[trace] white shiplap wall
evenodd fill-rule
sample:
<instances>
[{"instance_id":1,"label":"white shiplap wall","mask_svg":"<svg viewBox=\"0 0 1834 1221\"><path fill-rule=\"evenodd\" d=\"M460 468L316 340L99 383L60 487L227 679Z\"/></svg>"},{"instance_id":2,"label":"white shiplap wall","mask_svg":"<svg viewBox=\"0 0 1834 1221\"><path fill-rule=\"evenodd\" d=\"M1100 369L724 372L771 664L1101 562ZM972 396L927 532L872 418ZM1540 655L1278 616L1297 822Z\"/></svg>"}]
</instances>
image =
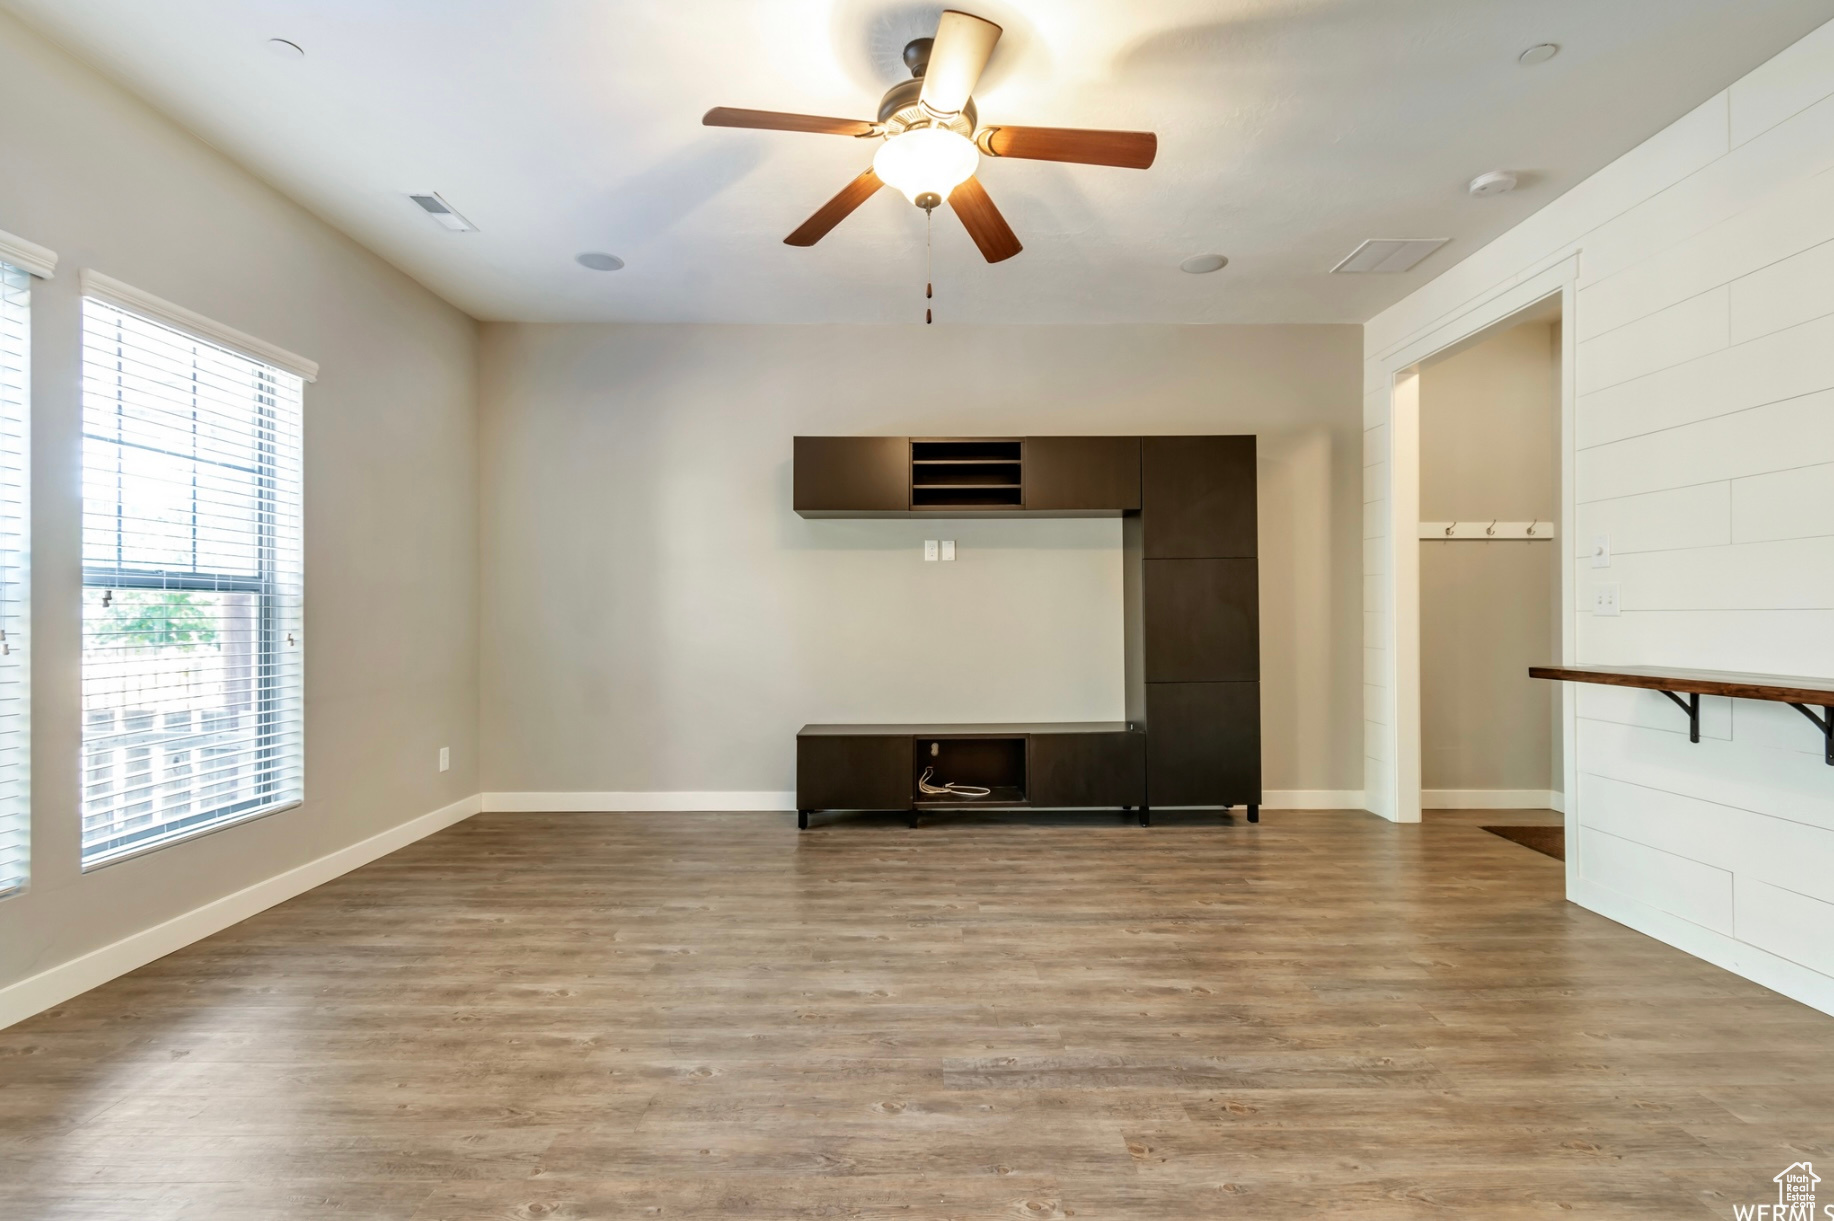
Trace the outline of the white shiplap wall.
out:
<instances>
[{"instance_id":1,"label":"white shiplap wall","mask_svg":"<svg viewBox=\"0 0 1834 1221\"><path fill-rule=\"evenodd\" d=\"M1577 567L1575 661L1834 675L1834 23L1801 41L1366 325L1366 731L1371 809L1382 809L1395 750L1384 714L1391 677L1386 650L1387 413L1395 352L1558 260L1577 255L1574 467L1577 522L1567 542L1577 560L1595 534L1609 533L1615 560L1608 570ZM1577 795L1570 797L1569 895L1574 901L1832 1013L1834 1009L1834 776L1811 724L1788 706L1707 699L1700 745L1689 744L1681 714L1660 694L1584 686L1577 691ZM1618 582L1623 613L1612 619L1587 613L1595 580Z\"/></svg>"}]
</instances>

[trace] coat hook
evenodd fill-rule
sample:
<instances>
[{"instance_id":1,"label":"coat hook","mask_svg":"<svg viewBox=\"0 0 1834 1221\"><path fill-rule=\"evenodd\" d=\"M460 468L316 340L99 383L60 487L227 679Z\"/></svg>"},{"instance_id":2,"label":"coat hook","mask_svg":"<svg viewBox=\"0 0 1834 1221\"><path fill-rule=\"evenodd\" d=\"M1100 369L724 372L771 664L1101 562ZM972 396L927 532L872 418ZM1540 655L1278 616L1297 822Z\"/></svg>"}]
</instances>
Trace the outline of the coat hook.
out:
<instances>
[{"instance_id":1,"label":"coat hook","mask_svg":"<svg viewBox=\"0 0 1834 1221\"><path fill-rule=\"evenodd\" d=\"M1447 524L1444 532L1445 536L1449 537L1453 535L1455 529L1458 523L1454 521Z\"/></svg>"},{"instance_id":2,"label":"coat hook","mask_svg":"<svg viewBox=\"0 0 1834 1221\"><path fill-rule=\"evenodd\" d=\"M1535 519L1530 525L1527 530L1528 536L1534 536L1536 527L1538 524L1538 519Z\"/></svg>"},{"instance_id":3,"label":"coat hook","mask_svg":"<svg viewBox=\"0 0 1834 1221\"><path fill-rule=\"evenodd\" d=\"M1486 533L1487 535L1494 536L1495 532L1496 520L1494 519L1487 528Z\"/></svg>"}]
</instances>

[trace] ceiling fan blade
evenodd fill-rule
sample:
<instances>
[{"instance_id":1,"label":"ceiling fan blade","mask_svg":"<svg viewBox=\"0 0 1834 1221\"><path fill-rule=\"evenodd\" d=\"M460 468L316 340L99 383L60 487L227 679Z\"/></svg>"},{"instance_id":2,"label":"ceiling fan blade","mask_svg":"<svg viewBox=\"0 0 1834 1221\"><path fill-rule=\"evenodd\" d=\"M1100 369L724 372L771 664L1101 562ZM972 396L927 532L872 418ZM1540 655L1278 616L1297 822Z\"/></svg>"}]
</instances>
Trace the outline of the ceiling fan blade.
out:
<instances>
[{"instance_id":1,"label":"ceiling fan blade","mask_svg":"<svg viewBox=\"0 0 1834 1221\"><path fill-rule=\"evenodd\" d=\"M812 246L881 188L883 184L874 171L870 167L852 181L785 239L785 244L802 247Z\"/></svg>"},{"instance_id":2,"label":"ceiling fan blade","mask_svg":"<svg viewBox=\"0 0 1834 1221\"><path fill-rule=\"evenodd\" d=\"M1023 247L977 178L971 176L954 189L948 201L987 261L997 263L1020 253Z\"/></svg>"},{"instance_id":3,"label":"ceiling fan blade","mask_svg":"<svg viewBox=\"0 0 1834 1221\"><path fill-rule=\"evenodd\" d=\"M788 131L822 134L861 136L874 134L875 125L865 121L759 110L717 107L704 114L703 125L709 126Z\"/></svg>"},{"instance_id":4,"label":"ceiling fan blade","mask_svg":"<svg viewBox=\"0 0 1834 1221\"><path fill-rule=\"evenodd\" d=\"M953 115L964 109L1002 33L1001 26L959 11L949 10L942 13L924 74L920 102L936 114Z\"/></svg>"},{"instance_id":5,"label":"ceiling fan blade","mask_svg":"<svg viewBox=\"0 0 1834 1221\"><path fill-rule=\"evenodd\" d=\"M1009 126L986 127L977 137L977 143L983 151L993 156L1101 165L1140 169L1150 168L1156 156L1157 140L1155 133L1080 129Z\"/></svg>"}]
</instances>

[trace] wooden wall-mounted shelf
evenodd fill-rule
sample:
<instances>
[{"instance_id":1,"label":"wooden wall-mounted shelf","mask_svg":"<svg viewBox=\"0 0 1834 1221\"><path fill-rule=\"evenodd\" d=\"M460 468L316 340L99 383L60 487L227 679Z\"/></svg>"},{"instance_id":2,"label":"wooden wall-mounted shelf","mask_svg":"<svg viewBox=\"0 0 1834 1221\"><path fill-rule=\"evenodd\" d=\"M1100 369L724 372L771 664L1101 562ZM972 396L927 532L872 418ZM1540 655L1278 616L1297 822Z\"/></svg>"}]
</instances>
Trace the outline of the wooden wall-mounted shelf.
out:
<instances>
[{"instance_id":1,"label":"wooden wall-mounted shelf","mask_svg":"<svg viewBox=\"0 0 1834 1221\"><path fill-rule=\"evenodd\" d=\"M1704 695L1789 704L1813 723L1824 739L1824 762L1834 767L1834 680L1750 673L1659 667L1586 666L1530 668L1529 675L1534 678L1646 689L1663 692L1689 717L1690 741L1699 742L1699 699ZM1811 706L1821 707L1818 715Z\"/></svg>"}]
</instances>

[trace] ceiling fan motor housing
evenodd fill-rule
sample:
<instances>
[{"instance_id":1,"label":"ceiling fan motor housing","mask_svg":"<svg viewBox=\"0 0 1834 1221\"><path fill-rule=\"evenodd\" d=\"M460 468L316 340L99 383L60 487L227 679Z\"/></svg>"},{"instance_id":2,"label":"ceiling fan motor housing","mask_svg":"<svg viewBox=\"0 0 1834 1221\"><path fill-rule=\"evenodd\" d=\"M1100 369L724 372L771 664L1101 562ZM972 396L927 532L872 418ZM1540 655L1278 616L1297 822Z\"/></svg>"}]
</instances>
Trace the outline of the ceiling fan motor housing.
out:
<instances>
[{"instance_id":1,"label":"ceiling fan motor housing","mask_svg":"<svg viewBox=\"0 0 1834 1221\"><path fill-rule=\"evenodd\" d=\"M884 94L876 117L887 135L895 135L915 127L936 125L972 138L977 123L977 111L973 100L968 101L962 111L952 116L936 117L919 103L924 79L918 76L895 85Z\"/></svg>"},{"instance_id":2,"label":"ceiling fan motor housing","mask_svg":"<svg viewBox=\"0 0 1834 1221\"><path fill-rule=\"evenodd\" d=\"M935 38L921 37L908 42L902 52L902 60L915 78L922 78L926 73Z\"/></svg>"}]
</instances>

